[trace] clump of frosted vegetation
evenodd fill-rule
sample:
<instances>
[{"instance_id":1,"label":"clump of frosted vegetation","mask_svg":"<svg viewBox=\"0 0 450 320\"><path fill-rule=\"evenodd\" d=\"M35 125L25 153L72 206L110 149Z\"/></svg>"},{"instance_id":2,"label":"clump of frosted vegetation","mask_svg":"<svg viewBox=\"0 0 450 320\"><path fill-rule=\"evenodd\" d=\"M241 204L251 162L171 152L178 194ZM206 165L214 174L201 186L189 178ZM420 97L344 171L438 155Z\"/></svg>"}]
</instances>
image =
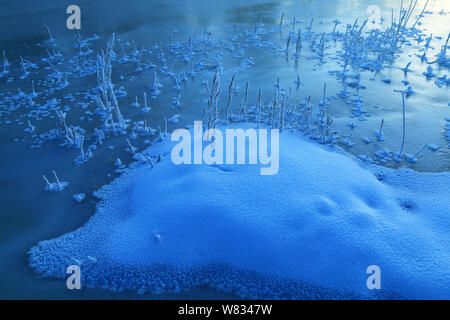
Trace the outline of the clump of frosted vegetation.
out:
<instances>
[{"instance_id":1,"label":"clump of frosted vegetation","mask_svg":"<svg viewBox=\"0 0 450 320\"><path fill-rule=\"evenodd\" d=\"M84 140L84 136L85 130L78 126L68 125L66 122L66 117L67 113L57 109L56 114L57 120L57 124L56 135L64 140L60 145L71 148L77 148L75 149L81 148Z\"/></svg>"},{"instance_id":2,"label":"clump of frosted vegetation","mask_svg":"<svg viewBox=\"0 0 450 320\"><path fill-rule=\"evenodd\" d=\"M337 142L338 136L336 131L331 130L333 121L331 117L327 115L327 109L329 104L326 97L326 83L324 87L324 94L323 99L313 103L310 96L302 102L292 101L291 92L287 93L278 79L275 87L276 87L273 100L265 104L263 101L263 93L261 89L258 90L258 94L257 101L251 105L248 100L249 85L249 81L246 82L244 97L236 110L231 107L231 103L236 81L234 74L228 87L228 101L226 105L225 116L225 123L229 124L239 122L254 122L257 126L264 125L273 128L278 128L281 132L284 130L297 130L301 131L306 135L322 144L333 144ZM206 90L209 95L206 105L203 110L202 120L206 129L213 129L220 122L219 118L220 114L219 109L220 83L222 70L218 69L213 78L211 85L205 84Z\"/></svg>"},{"instance_id":3,"label":"clump of frosted vegetation","mask_svg":"<svg viewBox=\"0 0 450 320\"><path fill-rule=\"evenodd\" d=\"M85 200L86 195L84 193L81 193L73 195L73 197L72 197L75 202L79 203L83 202L84 198Z\"/></svg>"},{"instance_id":4,"label":"clump of frosted vegetation","mask_svg":"<svg viewBox=\"0 0 450 320\"><path fill-rule=\"evenodd\" d=\"M55 179L55 182L50 182L45 175L41 175L44 180L46 184L45 189L45 191L49 191L58 192L63 191L69 184L69 182L61 181L59 179L55 171L52 171L53 174Z\"/></svg>"},{"instance_id":5,"label":"clump of frosted vegetation","mask_svg":"<svg viewBox=\"0 0 450 320\"><path fill-rule=\"evenodd\" d=\"M80 151L80 155L74 160L75 164L80 165L84 163L93 157L93 153L89 147L85 153L84 146L84 137L83 135L80 139L79 147Z\"/></svg>"}]
</instances>

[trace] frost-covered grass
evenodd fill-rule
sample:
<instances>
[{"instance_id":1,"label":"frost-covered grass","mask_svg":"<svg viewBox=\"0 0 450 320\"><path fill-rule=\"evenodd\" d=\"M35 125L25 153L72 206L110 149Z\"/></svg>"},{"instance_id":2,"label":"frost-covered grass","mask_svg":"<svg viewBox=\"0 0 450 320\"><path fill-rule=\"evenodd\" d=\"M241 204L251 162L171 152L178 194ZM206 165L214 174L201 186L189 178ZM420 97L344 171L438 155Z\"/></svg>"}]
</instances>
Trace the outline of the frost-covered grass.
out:
<instances>
[{"instance_id":1,"label":"frost-covered grass","mask_svg":"<svg viewBox=\"0 0 450 320\"><path fill-rule=\"evenodd\" d=\"M88 205L92 191L116 173L126 172L130 161L137 161L131 167L145 166L156 169L168 161L167 154L146 149L148 145L164 140L169 131L201 118L208 128L249 121L260 127L278 128L284 134L295 131L323 145L338 145L357 156L367 165L407 166L419 170L448 171L450 128L446 91L450 85L447 30L439 31L428 23L434 18L422 1L402 1L403 7L384 14L382 29L370 30L367 22L355 16L335 17L324 11L322 16L309 16L309 11L318 12L319 2L311 2L301 10L287 3L270 6L270 10L247 3L238 11L249 15L235 25L232 11L224 10L225 21L215 20L217 12L206 18L206 28L195 26L189 29L177 8L181 2L170 7L171 15L180 16L179 25L145 18L153 27L143 26L132 32L125 31L86 38L79 32L67 39L57 33L50 21L42 25L41 40L29 41L23 53L9 48L3 51L0 74L0 127L3 141L14 140L21 147L44 150L16 156L18 160L44 153L40 160L49 162L28 177L37 189L62 192L55 195L43 193L46 198L70 195L68 199ZM243 272L241 266L215 266L200 266L187 274L185 269L165 266L155 273L156 286L148 284L148 290L164 291L158 280L179 279L175 269L193 281L170 288L187 289L203 281L224 289L223 283L230 280L243 296L274 296L274 292L261 291L260 283L268 284L268 275L251 275L254 286L240 276L231 281L231 273ZM329 169L312 171L323 185L326 203L330 197L325 186L333 176ZM284 292L286 297L316 297L317 291L295 292L278 284L278 292ZM278 191L271 190L267 197L277 199L277 191L289 205L291 191L277 180ZM129 271L132 265L120 266L114 264L111 273L102 269L106 277ZM138 275L125 277L124 285L130 288L141 288L133 283L142 279ZM40 258L49 262L48 275L59 276L50 257ZM336 290L319 290L321 297L340 297ZM408 213L420 205L401 200L401 205ZM76 250L81 256L70 258L92 264L97 259L84 259L83 252ZM154 241L165 244L165 234L155 231ZM114 263L103 260L102 251L99 255L99 269ZM306 277L288 281L300 281L304 291L306 282L318 284ZM98 271L91 270L92 284L99 284ZM304 145L295 138L289 140L294 150ZM55 169L69 184L48 173ZM53 145L66 149L64 157L53 149ZM204 279L214 273L217 277L214 283ZM113 284L104 286L118 289L119 279ZM166 184L176 180L172 171ZM36 269L46 274L44 263ZM399 193L396 188L390 196L396 198ZM402 92L403 103L394 90ZM186 187L178 191L191 195ZM361 293L351 285L348 291ZM311 210L308 204L302 204L304 210ZM223 210L232 209L227 201ZM222 214L220 206L211 208ZM13 191L19 196L29 193ZM336 9L347 5L339 2ZM244 286L253 287L245 293Z\"/></svg>"},{"instance_id":2,"label":"frost-covered grass","mask_svg":"<svg viewBox=\"0 0 450 320\"><path fill-rule=\"evenodd\" d=\"M450 284L450 267L448 215L450 174L419 174L407 169L397 170L365 165L332 147L320 146L295 132L285 131L280 135L280 169L276 176L261 176L256 165L173 165L169 154L173 145L168 138L146 150L147 154L158 159L154 166L144 161L137 162L124 172L122 176L96 193L103 200L98 204L96 214L81 228L56 239L41 242L30 250L30 266L42 275L63 278L66 267L78 261L82 268L84 285L115 290L128 289L154 293L183 291L198 286L207 285L245 297L257 298L332 298L355 297L380 298L446 298ZM366 286L366 268L374 263L382 269L382 292L370 292ZM237 124L244 128L256 125ZM87 257L95 257L94 263Z\"/></svg>"},{"instance_id":3,"label":"frost-covered grass","mask_svg":"<svg viewBox=\"0 0 450 320\"><path fill-rule=\"evenodd\" d=\"M370 80L386 84L385 90L391 91L403 88L407 98L415 95L416 86L431 79L436 86L444 90L448 85L448 46L450 35L437 36L422 28L422 23L431 13L427 10L428 1L405 1L379 29L369 28L367 21L349 17L346 25L337 19L326 22L314 19L300 20L289 11L281 17L271 17L275 22L262 23L259 18L254 26L242 25L224 26L223 30L206 31L202 33L175 38L175 29L167 42L153 40L153 46L147 43L137 46L134 40L112 36L108 39L96 36L84 39L79 31L74 33L72 50L63 50L47 24L43 23L42 31L47 39L36 45L45 55L36 61L30 61L20 53L13 59L8 52L3 51L3 71L0 76L15 89L0 96L0 114L20 125L27 136L15 140L32 141L31 148L39 148L49 140L59 140L63 146L79 149L93 137L98 140L86 146L74 160L75 165L80 165L95 157L93 150L99 147L98 136L102 141L116 135L134 134L129 124L146 120L154 104L161 105L161 99L169 96L173 103L164 110L166 118L178 122L182 114L175 120L172 108L185 108L192 102L184 97L192 94L185 89L199 78L199 83L218 70L223 70L232 80L228 88L211 88L212 92L228 91L227 102L214 98L197 107L208 112L208 122L222 118L246 119L246 112L255 107L254 96L262 94L257 105L273 104L274 109L303 100L311 92L298 92L303 86L320 78L318 87L331 80L320 76L313 76L313 72L297 68L297 64L307 63L313 65L313 71L326 67L330 76L342 84L342 90L322 100L323 106L328 105L339 97L342 103L350 105L348 116L361 122L370 121L372 100L365 99L363 92L371 88L364 74L370 73ZM267 56L276 61L295 62L296 79L287 81L284 76L276 76L277 97L264 83L272 79L253 79L251 69L266 70L267 60L261 65L261 56ZM386 147L382 146L377 150L370 150L368 161L395 166L407 165L402 157L378 157ZM344 147L359 151L360 136L357 129L350 134L342 133L343 139L336 139ZM141 105L137 99L132 102L126 100L130 81L144 79L145 83L134 96L145 97ZM63 115L73 123L75 113L80 117L78 123L54 130L55 122L45 121ZM422 145L437 141L422 141L418 144L408 132L409 141L401 142L412 154ZM395 68L403 71L404 79L389 75ZM95 85L87 89L79 84L95 80ZM142 114L137 115L128 108L141 106ZM388 117L383 115L387 125L398 126ZM0 119L0 125L10 125L12 121ZM394 144L392 136L386 136L385 143ZM112 79L117 69L124 73ZM402 60L406 55L408 60L406 67ZM69 92L62 100L60 92ZM368 132L367 126L359 126ZM410 81L413 76L417 83ZM219 109L224 111L217 115ZM415 145L411 150L409 144Z\"/></svg>"}]
</instances>

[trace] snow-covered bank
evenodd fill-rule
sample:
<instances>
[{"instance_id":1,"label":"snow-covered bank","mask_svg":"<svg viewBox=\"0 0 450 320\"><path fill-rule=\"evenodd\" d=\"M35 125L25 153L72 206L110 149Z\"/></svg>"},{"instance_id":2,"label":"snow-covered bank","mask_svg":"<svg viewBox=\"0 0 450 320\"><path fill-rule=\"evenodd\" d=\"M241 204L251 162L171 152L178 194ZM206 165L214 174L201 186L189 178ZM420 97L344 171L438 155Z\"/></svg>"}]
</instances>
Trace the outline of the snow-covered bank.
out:
<instances>
[{"instance_id":1,"label":"snow-covered bank","mask_svg":"<svg viewBox=\"0 0 450 320\"><path fill-rule=\"evenodd\" d=\"M207 285L234 292L244 297L275 298L340 298L339 292L351 292L362 297L447 298L450 281L450 224L448 220L450 192L450 174L420 174L407 170L393 170L375 166L364 168L349 156L322 147L295 133L283 132L280 136L280 162L278 175L261 177L258 166L246 165L217 166L199 165L173 165L169 154L174 144L167 139L147 149L152 159L165 155L160 163L153 159L154 167L144 160L133 165L122 176L100 190L98 194L102 199L95 214L84 227L56 239L41 242L30 250L30 266L45 276L65 278L67 265L81 264L83 285L114 289L130 289L145 292L179 291L200 285ZM382 290L376 293L366 288L366 267L377 264L381 268ZM329 288L320 291L316 287Z\"/></svg>"}]
</instances>

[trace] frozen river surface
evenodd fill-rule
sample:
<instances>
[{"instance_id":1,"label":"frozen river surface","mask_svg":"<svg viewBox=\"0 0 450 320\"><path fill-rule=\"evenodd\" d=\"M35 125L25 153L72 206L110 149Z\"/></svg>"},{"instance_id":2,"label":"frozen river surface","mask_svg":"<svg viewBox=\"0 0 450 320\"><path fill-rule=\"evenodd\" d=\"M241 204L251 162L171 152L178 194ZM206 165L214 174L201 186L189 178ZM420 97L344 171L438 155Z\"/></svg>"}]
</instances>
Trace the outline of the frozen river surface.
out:
<instances>
[{"instance_id":1,"label":"frozen river surface","mask_svg":"<svg viewBox=\"0 0 450 320\"><path fill-rule=\"evenodd\" d=\"M170 120L168 130L176 129L201 118L207 95L204 82L209 82L218 65L223 65L222 84L224 93L232 76L236 74L234 109L238 109L249 81L248 105L255 105L259 89L263 92L264 104L270 105L276 91L281 89L291 102L305 107L310 96L312 104L322 102L325 82L327 113L333 120L332 129L339 133L337 144L345 150L368 161L395 168L405 167L424 172L447 172L450 167L450 133L449 64L433 63L445 45L449 31L450 5L446 0L431 0L416 27L422 31L406 37L391 59L383 59L381 69L368 65L376 53L365 54L372 42L363 43L360 56L352 51L352 59L345 60L344 36L353 28L355 33L369 15L367 10L370 5L378 5L382 17L380 27L383 31L391 25L392 14L398 18L400 1L293 1L279 2L257 1L138 1L127 5L120 1L78 1L82 11L82 36L84 40L80 55L72 32L65 27L69 2L48 0L36 2L6 0L0 6L0 46L9 62L0 78L0 183L3 199L0 230L0 298L130 298L141 297L131 293L112 294L108 291L97 290L67 291L64 281L38 278L27 266L27 250L39 241L59 236L84 224L94 212L96 200L91 193L118 176L114 163L118 157L127 165L133 158L126 150L128 135L110 135L102 146L92 150L94 157L78 166L74 161L80 154L79 148L62 148L49 132L57 127L56 109L65 111L67 123L85 132L85 148L95 143L95 129L103 125L95 111L97 107L92 89L98 86L94 59L114 32L116 58L112 76L123 118L155 128L164 127L164 117ZM70 182L68 189L60 193L46 193L41 175L51 176L54 169L62 180ZM159 74L162 91L153 100L148 89L154 82L153 63L158 69L162 66L161 52L167 55L166 73L173 73L175 77ZM165 296L142 296L146 298L225 298L234 296L219 294L209 289L200 289L184 294ZM402 144L402 95L394 90L407 90L405 111L406 137L403 151L410 156L398 162L394 159ZM189 61L169 56L189 44L190 38L198 58ZM413 26L426 1L419 1L408 25ZM147 146L148 139L141 137L132 142L138 149ZM73 201L72 195L86 193L86 198L80 205ZM143 110L143 92L148 94L149 110ZM184 81L178 76L194 71L197 75ZM296 56L299 33L302 39L301 49ZM48 26L55 41L51 41L43 23ZM362 33L370 40L370 31L367 25ZM132 107L137 96L140 107ZM211 42L210 48L204 48L204 42ZM410 61L409 72L403 71ZM282 28L277 30L283 15ZM37 95L33 96L33 81Z\"/></svg>"}]
</instances>

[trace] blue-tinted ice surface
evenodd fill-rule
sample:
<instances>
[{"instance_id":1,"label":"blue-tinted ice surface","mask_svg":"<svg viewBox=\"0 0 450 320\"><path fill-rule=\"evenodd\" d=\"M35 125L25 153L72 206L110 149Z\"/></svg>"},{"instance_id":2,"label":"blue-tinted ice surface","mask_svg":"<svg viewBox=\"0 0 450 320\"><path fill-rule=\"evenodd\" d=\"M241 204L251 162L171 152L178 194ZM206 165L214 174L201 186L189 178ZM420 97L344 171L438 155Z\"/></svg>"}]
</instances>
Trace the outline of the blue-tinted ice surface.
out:
<instances>
[{"instance_id":1,"label":"blue-tinted ice surface","mask_svg":"<svg viewBox=\"0 0 450 320\"><path fill-rule=\"evenodd\" d=\"M65 278L67 265L81 264L83 285L117 290L131 289L143 293L177 292L204 285L251 298L334 298L353 297L376 298L447 298L450 285L450 226L448 219L450 173L426 174L404 169L395 170L364 164L334 148L321 146L295 133L283 132L280 137L280 166L278 175L260 176L260 166L250 165L212 166L204 165L173 165L169 154L173 144L168 138L145 151L153 158L161 154L166 156L152 168L147 162L136 162L117 179L97 192L102 201L98 204L96 214L81 228L58 238L41 242L30 250L30 266L44 276ZM366 288L366 267L377 264L381 268L382 290L374 293Z\"/></svg>"},{"instance_id":2,"label":"blue-tinted ice surface","mask_svg":"<svg viewBox=\"0 0 450 320\"><path fill-rule=\"evenodd\" d=\"M313 2L223 1L228 9L217 6L221 1L205 6L179 2L161 5L151 2L151 7L142 7L135 3L126 14L119 7L110 5L121 1L108 0L107 6L95 2L101 13L96 15L85 3L82 10L99 19L83 18L82 33L71 37L54 16L55 12L34 23L21 23L33 14L22 15L30 6L20 5L19 15L11 11L16 4L2 10L2 25L19 26L23 28L2 28L13 41L2 49L0 107L1 111L0 128L4 143L6 185L15 184L14 190L4 193L6 222L2 235L13 235L18 243L3 243L8 256L1 257L0 296L31 294L42 298L43 287L48 292L53 291L49 281L36 281L37 291L22 272L22 255L33 243L73 229L65 224L69 220L84 219L80 213L92 202L91 191L108 182L114 173L125 171L131 157L140 161L139 153L167 126L170 130L198 119L207 102L207 84L213 73L221 69L222 85L219 120L224 120L228 87L232 122L244 119L256 121L255 105L262 113L264 123L274 126L273 112L280 103L286 106L285 128L297 128L322 142L331 140L366 162L395 167L406 166L419 171L448 171L450 129L448 93L449 43L446 15L450 12L444 0L431 0L427 11L419 15L426 0L420 0L413 14L391 1L381 1L383 23L380 30L372 29L365 23L367 6L372 5L370 0L361 0L357 4L338 1L329 5ZM314 278L307 271L296 274L283 271L284 282L272 282L281 272L275 273L267 266L266 273L244 265L244 258L237 263L225 253L206 256L218 263L197 262L196 267L190 267L189 260L167 262L158 270L148 261L137 267L125 256L122 266L112 261L104 251L95 249L88 257L77 248L63 263L82 261L85 284L114 288L128 288L154 292L182 290L203 283L250 297L342 297L337 290L362 296L368 291L349 282L348 286L321 279L324 266ZM404 212L416 214L420 198L399 197L396 187L392 194ZM320 212L337 208L352 213L329 196L320 196L318 207ZM382 265L384 291L375 297L398 297L404 295L385 282L385 269ZM210 211L218 210L220 218L230 207L214 201ZM155 232L147 237L163 244L168 233ZM22 44L16 32L27 29L27 42ZM403 90L407 103L404 110L398 90ZM25 170L24 158L33 164L33 170ZM68 209L64 201L83 202ZM397 25L402 16L411 18L409 23ZM59 191L56 195L31 191L44 189L48 191ZM10 221L23 230L17 237ZM306 268L319 259L321 251L313 251L314 260ZM11 292L8 283L23 286ZM292 193L283 183L285 199ZM125 15L132 17L132 23L122 23ZM240 174L231 168L224 167L221 171ZM57 145L66 148L64 155L55 149ZM184 203L189 193L184 197L177 195L176 200ZM300 209L310 210L311 203L302 204ZM112 77L96 77L112 70ZM47 274L61 277L64 273L51 271ZM236 78L234 85L227 85L234 74ZM337 258L331 254L329 269ZM37 271L47 273L45 263ZM53 296L65 297L56 290ZM240 230L240 221L232 227ZM327 289L317 289L324 282ZM29 147L31 151L17 157ZM312 130L309 119L318 130ZM142 262L137 254L134 262ZM228 222L233 216L220 219ZM380 180L389 176L378 174ZM138 271L147 275L130 274ZM262 100L256 97L262 91ZM125 230L120 223L118 230Z\"/></svg>"}]
</instances>

